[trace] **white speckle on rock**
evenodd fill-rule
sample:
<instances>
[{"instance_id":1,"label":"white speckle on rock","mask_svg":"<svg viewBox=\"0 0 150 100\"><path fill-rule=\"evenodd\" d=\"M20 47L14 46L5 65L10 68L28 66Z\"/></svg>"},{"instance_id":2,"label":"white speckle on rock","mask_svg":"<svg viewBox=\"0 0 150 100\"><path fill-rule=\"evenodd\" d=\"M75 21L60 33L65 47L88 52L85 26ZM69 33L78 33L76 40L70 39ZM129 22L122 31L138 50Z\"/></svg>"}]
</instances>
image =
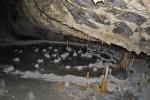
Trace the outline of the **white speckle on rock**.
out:
<instances>
[{"instance_id":1,"label":"white speckle on rock","mask_svg":"<svg viewBox=\"0 0 150 100\"><path fill-rule=\"evenodd\" d=\"M66 59L69 55L69 53L63 53L61 56L62 59Z\"/></svg>"},{"instance_id":2,"label":"white speckle on rock","mask_svg":"<svg viewBox=\"0 0 150 100\"><path fill-rule=\"evenodd\" d=\"M29 92L26 97L25 100L36 100L35 97L35 96L33 92Z\"/></svg>"},{"instance_id":3,"label":"white speckle on rock","mask_svg":"<svg viewBox=\"0 0 150 100\"><path fill-rule=\"evenodd\" d=\"M18 50L19 49L15 49L14 52L17 52Z\"/></svg>"},{"instance_id":4,"label":"white speckle on rock","mask_svg":"<svg viewBox=\"0 0 150 100\"><path fill-rule=\"evenodd\" d=\"M20 58L17 57L12 60L15 62L20 62Z\"/></svg>"},{"instance_id":5,"label":"white speckle on rock","mask_svg":"<svg viewBox=\"0 0 150 100\"><path fill-rule=\"evenodd\" d=\"M70 52L72 51L72 48L71 47L67 47L66 50Z\"/></svg>"},{"instance_id":6,"label":"white speckle on rock","mask_svg":"<svg viewBox=\"0 0 150 100\"><path fill-rule=\"evenodd\" d=\"M37 48L33 51L36 52L40 51L39 50L39 48Z\"/></svg>"},{"instance_id":7,"label":"white speckle on rock","mask_svg":"<svg viewBox=\"0 0 150 100\"><path fill-rule=\"evenodd\" d=\"M92 58L92 55L91 54L87 54L86 57L88 58Z\"/></svg>"},{"instance_id":8,"label":"white speckle on rock","mask_svg":"<svg viewBox=\"0 0 150 100\"><path fill-rule=\"evenodd\" d=\"M93 71L96 72L97 72L97 68L93 68Z\"/></svg>"},{"instance_id":9,"label":"white speckle on rock","mask_svg":"<svg viewBox=\"0 0 150 100\"><path fill-rule=\"evenodd\" d=\"M92 58L92 55L88 53L84 53L86 54L81 54L81 57L88 58Z\"/></svg>"},{"instance_id":10,"label":"white speckle on rock","mask_svg":"<svg viewBox=\"0 0 150 100\"><path fill-rule=\"evenodd\" d=\"M22 53L23 51L24 50L19 50L19 53Z\"/></svg>"},{"instance_id":11,"label":"white speckle on rock","mask_svg":"<svg viewBox=\"0 0 150 100\"><path fill-rule=\"evenodd\" d=\"M43 67L42 69L41 67L41 71L44 71Z\"/></svg>"},{"instance_id":12,"label":"white speckle on rock","mask_svg":"<svg viewBox=\"0 0 150 100\"><path fill-rule=\"evenodd\" d=\"M80 71L82 71L83 67L81 66L77 66L77 70Z\"/></svg>"},{"instance_id":13,"label":"white speckle on rock","mask_svg":"<svg viewBox=\"0 0 150 100\"><path fill-rule=\"evenodd\" d=\"M81 54L82 52L81 48L78 52L78 54Z\"/></svg>"},{"instance_id":14,"label":"white speckle on rock","mask_svg":"<svg viewBox=\"0 0 150 100\"><path fill-rule=\"evenodd\" d=\"M45 61L42 59L38 59L37 62L39 63L43 63Z\"/></svg>"},{"instance_id":15,"label":"white speckle on rock","mask_svg":"<svg viewBox=\"0 0 150 100\"><path fill-rule=\"evenodd\" d=\"M56 64L60 62L61 60L61 58L57 58L59 59L54 59L54 63L56 63Z\"/></svg>"},{"instance_id":16,"label":"white speckle on rock","mask_svg":"<svg viewBox=\"0 0 150 100\"><path fill-rule=\"evenodd\" d=\"M45 49L43 49L42 52L44 53L48 50Z\"/></svg>"},{"instance_id":17,"label":"white speckle on rock","mask_svg":"<svg viewBox=\"0 0 150 100\"><path fill-rule=\"evenodd\" d=\"M89 64L88 67L90 68L94 67L95 64Z\"/></svg>"},{"instance_id":18,"label":"white speckle on rock","mask_svg":"<svg viewBox=\"0 0 150 100\"><path fill-rule=\"evenodd\" d=\"M6 68L5 67L3 71L6 73L8 73L14 71L14 68L12 64L11 66L10 66Z\"/></svg>"},{"instance_id":19,"label":"white speckle on rock","mask_svg":"<svg viewBox=\"0 0 150 100\"><path fill-rule=\"evenodd\" d=\"M35 64L35 66L34 64L35 68L39 68L39 64Z\"/></svg>"},{"instance_id":20,"label":"white speckle on rock","mask_svg":"<svg viewBox=\"0 0 150 100\"><path fill-rule=\"evenodd\" d=\"M51 46L47 48L50 50L53 48Z\"/></svg>"},{"instance_id":21,"label":"white speckle on rock","mask_svg":"<svg viewBox=\"0 0 150 100\"><path fill-rule=\"evenodd\" d=\"M58 49L54 49L54 52L58 52Z\"/></svg>"},{"instance_id":22,"label":"white speckle on rock","mask_svg":"<svg viewBox=\"0 0 150 100\"><path fill-rule=\"evenodd\" d=\"M46 53L43 55L47 58L50 58L50 55L47 53Z\"/></svg>"},{"instance_id":23,"label":"white speckle on rock","mask_svg":"<svg viewBox=\"0 0 150 100\"><path fill-rule=\"evenodd\" d=\"M52 54L52 57L57 57L57 54Z\"/></svg>"},{"instance_id":24,"label":"white speckle on rock","mask_svg":"<svg viewBox=\"0 0 150 100\"><path fill-rule=\"evenodd\" d=\"M76 57L77 55L77 54L74 50L73 57Z\"/></svg>"},{"instance_id":25,"label":"white speckle on rock","mask_svg":"<svg viewBox=\"0 0 150 100\"><path fill-rule=\"evenodd\" d=\"M66 70L70 70L70 66L66 66Z\"/></svg>"}]
</instances>

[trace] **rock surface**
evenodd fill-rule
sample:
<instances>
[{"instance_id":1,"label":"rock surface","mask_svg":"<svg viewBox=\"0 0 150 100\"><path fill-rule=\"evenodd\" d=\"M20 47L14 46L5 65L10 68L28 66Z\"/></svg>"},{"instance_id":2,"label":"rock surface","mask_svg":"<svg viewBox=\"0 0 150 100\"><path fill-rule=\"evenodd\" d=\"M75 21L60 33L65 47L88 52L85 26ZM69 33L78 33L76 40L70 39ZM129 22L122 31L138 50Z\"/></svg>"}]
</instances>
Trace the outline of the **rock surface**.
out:
<instances>
[{"instance_id":1,"label":"rock surface","mask_svg":"<svg viewBox=\"0 0 150 100\"><path fill-rule=\"evenodd\" d=\"M17 5L21 4L22 10L20 16L23 15L27 17L23 18L19 17L16 21L12 20L13 26L14 31L21 35L31 36L35 36L41 39L49 39L54 35L52 34L62 33L65 35L71 35L82 39L97 40L102 41L108 44L113 44L124 47L129 51L134 51L138 54L142 52L147 53L145 54L150 55L150 37L149 33L150 19L149 9L150 4L150 0L107 0L103 3L100 2L96 4L91 0L21 0ZM22 19L26 19L28 21L22 21ZM17 6L18 8L21 6ZM25 12L25 14L22 13Z\"/></svg>"}]
</instances>

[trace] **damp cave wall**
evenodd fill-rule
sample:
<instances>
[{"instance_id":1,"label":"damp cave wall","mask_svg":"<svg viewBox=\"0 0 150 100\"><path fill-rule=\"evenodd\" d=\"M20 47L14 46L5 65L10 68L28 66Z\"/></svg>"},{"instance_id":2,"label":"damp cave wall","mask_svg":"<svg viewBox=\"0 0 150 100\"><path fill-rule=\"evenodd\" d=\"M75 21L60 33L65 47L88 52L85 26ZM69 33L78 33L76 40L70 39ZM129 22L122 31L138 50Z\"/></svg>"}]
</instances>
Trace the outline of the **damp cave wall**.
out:
<instances>
[{"instance_id":1,"label":"damp cave wall","mask_svg":"<svg viewBox=\"0 0 150 100\"><path fill-rule=\"evenodd\" d=\"M73 40L78 42L79 38L83 39L82 37L86 37L84 39L87 39L88 34L86 34L83 32L79 30L76 30L73 26L73 28L68 26L68 25L64 27L64 23L62 21L61 23L62 27L67 30L68 33L66 33L71 35L67 36L63 36L65 35L61 34L66 32L67 31L63 31L65 32L55 31L58 30L59 24L57 25L55 22L56 27L53 25L55 29L53 31L53 26L52 28L47 27L44 23L39 20L37 16L35 16L36 12L34 15L33 12L33 5L35 2L36 1L40 1L36 3L38 4L42 1L38 0L1 0L0 3L0 39L1 43L6 42L14 41L19 40L37 40L41 39L48 40L54 40L58 41L62 40L63 41L69 38L69 36L73 38L70 40L75 39ZM144 52L146 52L149 56L149 52L148 54L149 47L145 47L146 48L148 48L148 50L145 50L144 51L144 47L144 45L142 49L138 51L138 53L143 51ZM136 52L137 51L133 49L135 48L130 49L129 47L125 47L121 45L118 46L120 46L127 49L127 50L132 51L132 50ZM58 4L57 0L48 0L51 2L55 2L53 3L57 5L55 6L59 6L59 2ZM100 41L101 39L95 39L95 37L91 39ZM62 3L69 1L67 0L62 0ZM80 37L77 39L72 36ZM48 1L46 0L45 0L40 4L44 4L44 1ZM54 22L53 19L50 24ZM102 41L107 43L107 41L103 41L103 39ZM37 12L37 14L38 16L39 12ZM57 18L55 19L54 17L54 20L57 20ZM76 33L77 34L72 34L72 33ZM148 46L147 43L146 46ZM53 13L55 12L50 12ZM89 13L88 11L87 13ZM49 26L51 27L51 25ZM116 45L118 45L117 43ZM61 16L60 17L61 19ZM84 22L84 19L83 20ZM86 30L85 31L86 33Z\"/></svg>"}]
</instances>

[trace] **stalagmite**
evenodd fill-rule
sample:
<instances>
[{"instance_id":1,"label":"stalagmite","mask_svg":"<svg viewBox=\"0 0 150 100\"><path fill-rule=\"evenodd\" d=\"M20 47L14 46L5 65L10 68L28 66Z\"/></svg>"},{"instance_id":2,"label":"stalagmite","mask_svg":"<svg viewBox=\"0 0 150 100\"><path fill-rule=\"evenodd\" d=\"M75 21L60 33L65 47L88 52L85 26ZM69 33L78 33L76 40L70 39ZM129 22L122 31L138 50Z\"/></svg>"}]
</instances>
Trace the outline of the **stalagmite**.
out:
<instances>
[{"instance_id":1,"label":"stalagmite","mask_svg":"<svg viewBox=\"0 0 150 100\"><path fill-rule=\"evenodd\" d=\"M144 72L141 76L140 84L139 85L138 90L141 94L142 93L142 89L144 84L145 79L145 75Z\"/></svg>"},{"instance_id":2,"label":"stalagmite","mask_svg":"<svg viewBox=\"0 0 150 100\"><path fill-rule=\"evenodd\" d=\"M107 90L107 81L108 73L108 69L109 69L107 65L105 75L103 79L101 85L100 83L100 88L101 92L105 94Z\"/></svg>"}]
</instances>

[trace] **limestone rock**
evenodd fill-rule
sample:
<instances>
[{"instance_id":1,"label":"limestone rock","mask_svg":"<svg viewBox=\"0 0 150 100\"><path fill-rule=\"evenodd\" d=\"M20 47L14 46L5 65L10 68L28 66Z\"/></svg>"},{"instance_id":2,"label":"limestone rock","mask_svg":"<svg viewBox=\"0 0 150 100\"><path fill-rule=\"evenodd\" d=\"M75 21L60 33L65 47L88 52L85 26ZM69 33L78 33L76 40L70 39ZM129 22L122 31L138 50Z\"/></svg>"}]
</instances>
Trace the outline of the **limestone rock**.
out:
<instances>
[{"instance_id":1,"label":"limestone rock","mask_svg":"<svg viewBox=\"0 0 150 100\"><path fill-rule=\"evenodd\" d=\"M149 29L150 24L144 24L149 22L150 18L149 7L150 3L149 0L104 0L104 3L95 3L91 0L20 0L16 2L12 1L8 1L2 0L1 3L8 8L5 12L8 12L9 22L11 27L10 29L14 31L18 36L30 36L35 37L39 39L56 40L56 39L60 40L61 36L58 34L63 33L63 35L67 35L77 37L81 39L86 39L94 41L102 41L108 44L113 44L121 46L129 51L133 51L138 54L142 52L150 56L150 45L149 41L150 37L148 29ZM134 30L141 28L142 32L134 32ZM13 14L16 10L16 15ZM12 16L16 16L13 19ZM10 11L9 9L13 9ZM5 11L1 11L2 13Z\"/></svg>"}]
</instances>

